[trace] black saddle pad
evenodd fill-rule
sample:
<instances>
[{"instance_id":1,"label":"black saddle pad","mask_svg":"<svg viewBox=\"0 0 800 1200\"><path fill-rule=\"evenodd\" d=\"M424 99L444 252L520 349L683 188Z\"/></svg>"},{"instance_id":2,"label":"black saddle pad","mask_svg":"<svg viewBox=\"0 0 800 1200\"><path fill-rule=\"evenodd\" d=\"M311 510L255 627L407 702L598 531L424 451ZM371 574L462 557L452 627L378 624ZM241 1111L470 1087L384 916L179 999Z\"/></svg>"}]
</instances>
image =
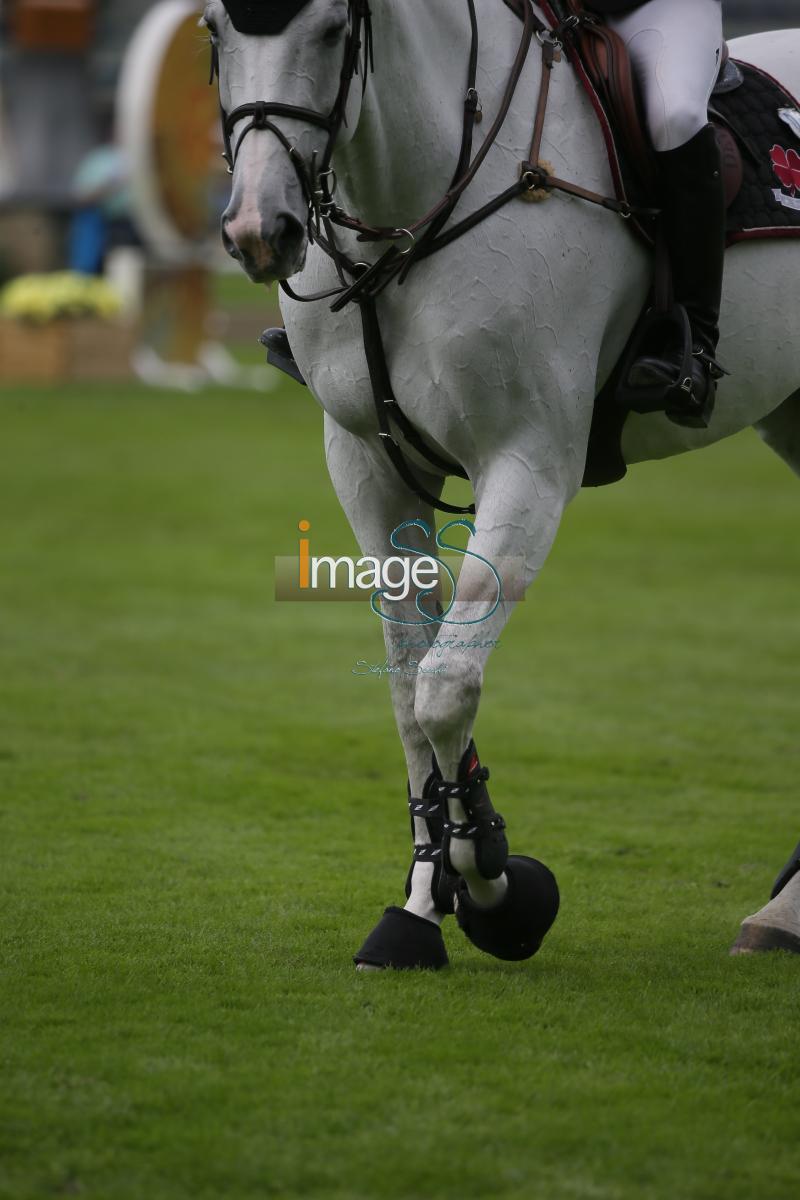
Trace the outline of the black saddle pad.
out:
<instances>
[{"instance_id":1,"label":"black saddle pad","mask_svg":"<svg viewBox=\"0 0 800 1200\"><path fill-rule=\"evenodd\" d=\"M735 90L712 96L710 118L723 124L733 133L740 150L744 170L742 186L728 213L728 238L730 243L752 238L800 236L800 106L795 98L778 82L759 68L737 60L736 64L744 77L743 84Z\"/></svg>"}]
</instances>

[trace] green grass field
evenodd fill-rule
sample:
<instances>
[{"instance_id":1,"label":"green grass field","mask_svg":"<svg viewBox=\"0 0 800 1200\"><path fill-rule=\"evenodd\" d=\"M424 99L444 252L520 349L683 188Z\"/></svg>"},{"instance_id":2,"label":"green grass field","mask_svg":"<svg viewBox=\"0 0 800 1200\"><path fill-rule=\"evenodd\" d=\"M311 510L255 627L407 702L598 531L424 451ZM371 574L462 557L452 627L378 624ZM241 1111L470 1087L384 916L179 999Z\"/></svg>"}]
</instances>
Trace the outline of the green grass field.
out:
<instances>
[{"instance_id":1,"label":"green grass field","mask_svg":"<svg viewBox=\"0 0 800 1200\"><path fill-rule=\"evenodd\" d=\"M0 1197L78 1196L91 1200L253 1200L265 1197L616 1200L794 1200L799 1190L797 1041L800 962L788 955L729 959L740 918L761 905L798 829L800 572L798 481L750 435L681 461L635 469L624 484L577 499L542 580L518 612L491 663L477 735L515 849L545 858L562 884L562 912L539 957L513 965L480 956L453 925L445 930L453 966L443 974L356 975L349 959L386 904L399 902L409 854L401 752L393 730L386 679L353 677L354 661L383 652L379 623L363 604L277 605L271 598L272 556L295 553L297 520L305 516L325 553L355 549L324 472L319 413L304 392L291 386L268 397L215 392L198 399L131 390L7 393L0 405L0 888L2 892Z\"/></svg>"}]
</instances>

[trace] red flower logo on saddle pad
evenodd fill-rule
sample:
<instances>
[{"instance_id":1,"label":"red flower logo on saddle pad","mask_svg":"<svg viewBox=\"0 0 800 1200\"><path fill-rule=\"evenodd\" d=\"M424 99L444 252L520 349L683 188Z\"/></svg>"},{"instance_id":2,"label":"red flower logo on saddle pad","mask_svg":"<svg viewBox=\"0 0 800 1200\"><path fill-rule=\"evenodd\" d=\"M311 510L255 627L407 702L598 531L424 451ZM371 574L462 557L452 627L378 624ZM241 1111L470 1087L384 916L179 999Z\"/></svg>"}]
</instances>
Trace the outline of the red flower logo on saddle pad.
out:
<instances>
[{"instance_id":1,"label":"red flower logo on saddle pad","mask_svg":"<svg viewBox=\"0 0 800 1200\"><path fill-rule=\"evenodd\" d=\"M783 186L800 192L800 154L794 149L787 150L775 144L771 151L771 157L774 170Z\"/></svg>"}]
</instances>

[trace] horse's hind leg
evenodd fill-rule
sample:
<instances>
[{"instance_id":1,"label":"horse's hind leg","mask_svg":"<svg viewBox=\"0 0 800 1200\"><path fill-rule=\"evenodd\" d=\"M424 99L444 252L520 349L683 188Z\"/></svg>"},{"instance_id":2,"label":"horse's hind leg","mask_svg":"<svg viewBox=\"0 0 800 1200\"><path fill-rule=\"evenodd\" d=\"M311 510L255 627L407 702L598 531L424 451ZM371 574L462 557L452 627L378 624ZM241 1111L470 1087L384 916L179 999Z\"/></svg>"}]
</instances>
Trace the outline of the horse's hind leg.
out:
<instances>
[{"instance_id":1,"label":"horse's hind leg","mask_svg":"<svg viewBox=\"0 0 800 1200\"><path fill-rule=\"evenodd\" d=\"M800 842L775 882L769 902L757 912L743 921L740 933L730 953L738 955L783 948L800 954ZM787 464L796 474L800 475L800 390L791 396L775 411L755 426L763 439Z\"/></svg>"},{"instance_id":2,"label":"horse's hind leg","mask_svg":"<svg viewBox=\"0 0 800 1200\"><path fill-rule=\"evenodd\" d=\"M775 882L770 901L760 910L743 921L739 935L730 953L736 955L780 949L800 953L800 842Z\"/></svg>"},{"instance_id":3,"label":"horse's hind leg","mask_svg":"<svg viewBox=\"0 0 800 1200\"><path fill-rule=\"evenodd\" d=\"M800 475L800 389L790 397L767 417L756 423L755 428L763 440L796 474Z\"/></svg>"}]
</instances>

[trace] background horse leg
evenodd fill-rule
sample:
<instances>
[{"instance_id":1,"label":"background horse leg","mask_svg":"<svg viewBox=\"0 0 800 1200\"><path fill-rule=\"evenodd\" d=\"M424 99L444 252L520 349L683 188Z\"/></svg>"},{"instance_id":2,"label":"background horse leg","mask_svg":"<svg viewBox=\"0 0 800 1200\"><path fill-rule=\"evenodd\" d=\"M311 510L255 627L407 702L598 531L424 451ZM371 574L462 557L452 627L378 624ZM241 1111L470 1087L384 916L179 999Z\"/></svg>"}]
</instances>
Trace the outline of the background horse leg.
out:
<instances>
[{"instance_id":1,"label":"background horse leg","mask_svg":"<svg viewBox=\"0 0 800 1200\"><path fill-rule=\"evenodd\" d=\"M796 474L800 475L800 391L797 391L767 417L755 424L755 428L766 444L778 454Z\"/></svg>"},{"instance_id":2,"label":"background horse leg","mask_svg":"<svg viewBox=\"0 0 800 1200\"><path fill-rule=\"evenodd\" d=\"M745 919L731 953L739 954L778 949L785 949L800 953L800 843L776 880L770 901L756 913ZM800 390L791 396L775 411L755 426L761 437L787 464L796 474L800 475Z\"/></svg>"},{"instance_id":3,"label":"background horse leg","mask_svg":"<svg viewBox=\"0 0 800 1200\"><path fill-rule=\"evenodd\" d=\"M383 560L388 557L409 557L391 546L391 533L406 520L422 520L435 529L435 518L431 508L412 494L400 479L377 443L367 442L351 434L326 415L325 436L327 462L334 488L358 541L362 554ZM438 927L452 906L446 880L442 878L441 858L433 853L441 841L438 822L411 815L415 854L406 882L405 919L398 918L396 909L388 909L360 952L368 955L358 966L440 966L447 962ZM383 611L410 624L382 621L388 664L401 669L389 675L393 708L406 759L410 797L422 798L432 771L432 746L415 718L416 666L426 655L437 634L438 624L423 624L412 594L408 601L382 601ZM435 540L414 527L403 530L402 540L427 554L436 554ZM443 480L416 470L421 483L433 495L439 496ZM420 919L435 926L435 937L419 923ZM397 961L401 954L412 961Z\"/></svg>"},{"instance_id":4,"label":"background horse leg","mask_svg":"<svg viewBox=\"0 0 800 1200\"><path fill-rule=\"evenodd\" d=\"M775 883L771 899L766 905L743 921L738 937L731 950L732 955L746 954L781 949L800 954L800 842Z\"/></svg>"}]
</instances>

